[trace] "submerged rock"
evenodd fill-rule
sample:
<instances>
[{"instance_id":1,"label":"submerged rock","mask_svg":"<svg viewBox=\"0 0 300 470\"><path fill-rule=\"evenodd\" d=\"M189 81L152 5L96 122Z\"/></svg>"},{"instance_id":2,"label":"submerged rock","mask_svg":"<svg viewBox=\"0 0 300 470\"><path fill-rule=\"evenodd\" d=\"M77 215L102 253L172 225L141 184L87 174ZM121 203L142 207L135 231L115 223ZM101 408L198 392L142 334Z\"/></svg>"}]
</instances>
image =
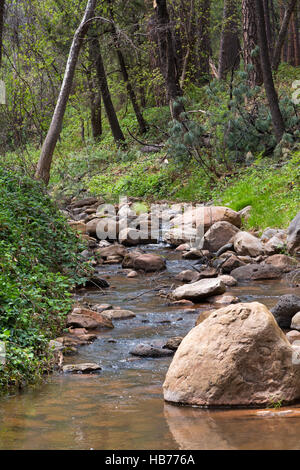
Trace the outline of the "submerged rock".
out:
<instances>
[{"instance_id":1,"label":"submerged rock","mask_svg":"<svg viewBox=\"0 0 300 470\"><path fill-rule=\"evenodd\" d=\"M183 340L177 351L169 368L163 388L165 400L171 402L209 407L236 406L268 406L271 400L287 403L292 402L300 397L300 366L293 364L293 348L275 321L271 313L265 306L256 302L251 303L242 303L217 310L211 313L207 319L191 330Z\"/></svg>"}]
</instances>

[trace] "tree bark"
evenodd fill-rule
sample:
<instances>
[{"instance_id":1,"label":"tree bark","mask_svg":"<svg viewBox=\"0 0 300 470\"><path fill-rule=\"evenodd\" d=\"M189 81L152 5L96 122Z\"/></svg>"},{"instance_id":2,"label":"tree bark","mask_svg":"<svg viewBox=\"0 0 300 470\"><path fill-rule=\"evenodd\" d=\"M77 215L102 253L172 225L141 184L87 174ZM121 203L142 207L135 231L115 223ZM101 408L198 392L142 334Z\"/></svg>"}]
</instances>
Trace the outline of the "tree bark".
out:
<instances>
[{"instance_id":1,"label":"tree bark","mask_svg":"<svg viewBox=\"0 0 300 470\"><path fill-rule=\"evenodd\" d=\"M243 20L243 27L244 49L244 59L245 69L250 63L254 68L248 73L249 79L249 85L252 87L257 86L261 86L263 82L262 69L261 70L260 54L253 54L253 50L258 46L258 40L257 31L255 10L253 7L253 0L243 0L242 4Z\"/></svg>"},{"instance_id":2,"label":"tree bark","mask_svg":"<svg viewBox=\"0 0 300 470\"><path fill-rule=\"evenodd\" d=\"M90 52L91 56L96 68L97 77L106 113L110 126L115 142L119 146L123 142L125 142L125 138L121 129L118 119L111 97L107 81L105 69L101 53L99 41L97 37L93 36L90 40Z\"/></svg>"},{"instance_id":3,"label":"tree bark","mask_svg":"<svg viewBox=\"0 0 300 470\"><path fill-rule=\"evenodd\" d=\"M268 39L269 56L272 57L273 55L273 37L271 25L270 6L270 0L263 0L264 10L265 21L266 29L267 41Z\"/></svg>"},{"instance_id":4,"label":"tree bark","mask_svg":"<svg viewBox=\"0 0 300 470\"><path fill-rule=\"evenodd\" d=\"M179 79L175 56L169 15L166 0L154 0L154 7L156 15L156 22L155 27L156 27L159 44L160 63L162 75L164 76L166 88L167 101L169 101L172 118L176 120L180 120L180 114L185 111L184 106L181 102L178 102L178 98L182 96L182 90L179 83Z\"/></svg>"},{"instance_id":5,"label":"tree bark","mask_svg":"<svg viewBox=\"0 0 300 470\"><path fill-rule=\"evenodd\" d=\"M132 104L133 109L135 113L139 126L140 132L145 133L148 127L146 122L139 107L135 92L131 84L124 57L120 47L117 32L114 21L114 16L112 8L112 0L108 0L110 7L110 15L112 22L112 35L122 75L126 86L127 92Z\"/></svg>"},{"instance_id":6,"label":"tree bark","mask_svg":"<svg viewBox=\"0 0 300 470\"><path fill-rule=\"evenodd\" d=\"M273 62L273 69L276 70L278 69L280 62L282 48L284 44L286 38L289 25L291 18L292 15L297 3L297 0L291 0L287 7L286 7L281 27L277 41L274 51L273 59L272 64Z\"/></svg>"},{"instance_id":7,"label":"tree bark","mask_svg":"<svg viewBox=\"0 0 300 470\"><path fill-rule=\"evenodd\" d=\"M274 84L270 59L269 55L266 31L264 15L264 10L262 0L255 0L256 14L257 27L261 61L264 85L272 118L275 135L278 143L281 141L285 128L283 118L279 106L278 96Z\"/></svg>"},{"instance_id":8,"label":"tree bark","mask_svg":"<svg viewBox=\"0 0 300 470\"><path fill-rule=\"evenodd\" d=\"M86 8L81 22L74 35L67 62L64 77L52 119L47 135L43 144L35 175L37 179L41 179L47 186L49 182L51 165L54 151L62 128L63 120L67 104L71 91L74 75L79 54L83 43L84 37L88 30L89 26L89 20L94 16L94 12L97 0L88 0Z\"/></svg>"},{"instance_id":9,"label":"tree bark","mask_svg":"<svg viewBox=\"0 0 300 470\"><path fill-rule=\"evenodd\" d=\"M211 0L200 0L200 8L198 13L197 26L197 69L196 74L197 82L200 86L209 81L210 73L210 67L209 60L211 52L210 29L211 4Z\"/></svg>"},{"instance_id":10,"label":"tree bark","mask_svg":"<svg viewBox=\"0 0 300 470\"><path fill-rule=\"evenodd\" d=\"M225 0L224 3L222 32L221 37L219 61L218 72L219 79L225 79L226 75L229 71L237 68L240 62L240 58L239 54L241 49L240 44L238 26L238 19L237 0Z\"/></svg>"},{"instance_id":11,"label":"tree bark","mask_svg":"<svg viewBox=\"0 0 300 470\"><path fill-rule=\"evenodd\" d=\"M0 0L0 67L1 69L2 61L2 57L3 39L3 33L4 19L5 1L6 0Z\"/></svg>"}]
</instances>

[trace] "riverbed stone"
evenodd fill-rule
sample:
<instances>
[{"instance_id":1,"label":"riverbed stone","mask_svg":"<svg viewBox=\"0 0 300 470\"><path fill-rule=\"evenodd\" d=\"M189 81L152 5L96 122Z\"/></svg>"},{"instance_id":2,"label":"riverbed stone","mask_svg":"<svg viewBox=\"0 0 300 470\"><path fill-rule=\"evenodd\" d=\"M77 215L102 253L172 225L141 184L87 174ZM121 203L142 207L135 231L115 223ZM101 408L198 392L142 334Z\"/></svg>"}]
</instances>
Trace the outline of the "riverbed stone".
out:
<instances>
[{"instance_id":1,"label":"riverbed stone","mask_svg":"<svg viewBox=\"0 0 300 470\"><path fill-rule=\"evenodd\" d=\"M203 279L199 281L195 282L191 284L186 284L175 289L172 293L172 297L176 300L186 299L194 301L207 298L216 295L223 294L226 290L224 283L219 279L211 278L213 279Z\"/></svg>"},{"instance_id":2,"label":"riverbed stone","mask_svg":"<svg viewBox=\"0 0 300 470\"><path fill-rule=\"evenodd\" d=\"M299 345L300 343L300 331L294 330L292 330L288 332L287 331L286 336L287 338L292 345L295 341L299 341Z\"/></svg>"},{"instance_id":3,"label":"riverbed stone","mask_svg":"<svg viewBox=\"0 0 300 470\"><path fill-rule=\"evenodd\" d=\"M97 328L110 328L108 329L114 328L112 321L105 315L98 311L93 310L82 307L76 307L75 309L74 307L72 314L85 316L89 318L91 318L97 322Z\"/></svg>"},{"instance_id":4,"label":"riverbed stone","mask_svg":"<svg viewBox=\"0 0 300 470\"><path fill-rule=\"evenodd\" d=\"M98 364L92 363L84 363L80 364L72 364L64 365L62 369L64 373L75 374L81 373L82 374L87 374L98 373L101 369L101 368Z\"/></svg>"},{"instance_id":5,"label":"riverbed stone","mask_svg":"<svg viewBox=\"0 0 300 470\"><path fill-rule=\"evenodd\" d=\"M118 244L114 244L107 247L97 249L95 252L98 256L104 259L106 259L112 257L119 257L122 259L128 254L128 250L122 245Z\"/></svg>"},{"instance_id":6,"label":"riverbed stone","mask_svg":"<svg viewBox=\"0 0 300 470\"><path fill-rule=\"evenodd\" d=\"M190 226L186 226L188 227L175 227L171 229L163 235L163 238L164 242L168 243L172 246L179 246L183 244L188 244L192 243L196 240L197 236L197 230Z\"/></svg>"},{"instance_id":7,"label":"riverbed stone","mask_svg":"<svg viewBox=\"0 0 300 470\"><path fill-rule=\"evenodd\" d=\"M288 251L292 254L299 256L300 254L300 211L292 221L288 229L287 241L287 245Z\"/></svg>"},{"instance_id":8,"label":"riverbed stone","mask_svg":"<svg viewBox=\"0 0 300 470\"><path fill-rule=\"evenodd\" d=\"M133 318L136 316L132 311L128 310L117 309L113 309L111 310L107 310L102 313L102 315L111 320L113 319L116 320L123 320Z\"/></svg>"},{"instance_id":9,"label":"riverbed stone","mask_svg":"<svg viewBox=\"0 0 300 470\"><path fill-rule=\"evenodd\" d=\"M298 312L293 316L291 321L291 325L290 327L295 330L300 330L300 311Z\"/></svg>"},{"instance_id":10,"label":"riverbed stone","mask_svg":"<svg viewBox=\"0 0 300 470\"><path fill-rule=\"evenodd\" d=\"M224 221L214 223L210 228L205 234L201 242L201 247L210 251L210 252L215 253L221 248L225 245L229 243L240 230L234 225L228 222Z\"/></svg>"},{"instance_id":11,"label":"riverbed stone","mask_svg":"<svg viewBox=\"0 0 300 470\"><path fill-rule=\"evenodd\" d=\"M286 273L292 271L297 268L299 264L295 258L282 254L276 254L271 256L270 256L265 260L265 264L269 264L279 269L283 272Z\"/></svg>"},{"instance_id":12,"label":"riverbed stone","mask_svg":"<svg viewBox=\"0 0 300 470\"><path fill-rule=\"evenodd\" d=\"M128 269L128 268L136 270L141 270L147 272L157 272L166 269L166 263L164 259L160 256L153 253L130 252L124 259L122 265L123 269Z\"/></svg>"},{"instance_id":13,"label":"riverbed stone","mask_svg":"<svg viewBox=\"0 0 300 470\"><path fill-rule=\"evenodd\" d=\"M175 279L181 282L187 282L185 283L192 282L199 280L199 274L197 271L193 270L186 270L181 272L175 276Z\"/></svg>"},{"instance_id":14,"label":"riverbed stone","mask_svg":"<svg viewBox=\"0 0 300 470\"><path fill-rule=\"evenodd\" d=\"M174 354L174 350L168 349L164 349L151 344L140 344L136 346L130 351L130 355L137 356L147 358L156 358L170 356Z\"/></svg>"},{"instance_id":15,"label":"riverbed stone","mask_svg":"<svg viewBox=\"0 0 300 470\"><path fill-rule=\"evenodd\" d=\"M223 273L232 273L233 270L240 267L245 266L246 263L239 259L235 254L230 254L221 265Z\"/></svg>"},{"instance_id":16,"label":"riverbed stone","mask_svg":"<svg viewBox=\"0 0 300 470\"><path fill-rule=\"evenodd\" d=\"M267 307L257 302L232 305L215 311L209 315L209 317L196 327L192 329L184 339L176 352L167 374L163 387L165 400L173 403L211 407L236 406L268 406L270 399L290 403L300 398L300 367L292 363L293 348L275 321L273 316Z\"/></svg>"},{"instance_id":17,"label":"riverbed stone","mask_svg":"<svg viewBox=\"0 0 300 470\"><path fill-rule=\"evenodd\" d=\"M219 278L225 285L231 287L236 285L237 283L237 281L233 276L229 275L220 275Z\"/></svg>"},{"instance_id":18,"label":"riverbed stone","mask_svg":"<svg viewBox=\"0 0 300 470\"><path fill-rule=\"evenodd\" d=\"M204 233L214 224L217 222L224 221L228 222L240 228L241 224L241 218L240 214L227 207L217 206L199 206L201 207L196 207L186 210L184 213L177 216L172 220L173 227L179 226L183 226L200 227L204 228Z\"/></svg>"},{"instance_id":19,"label":"riverbed stone","mask_svg":"<svg viewBox=\"0 0 300 470\"><path fill-rule=\"evenodd\" d=\"M75 314L73 313L67 316L67 327L79 328L83 328L88 330L92 329L96 329L98 326L98 322L92 318L91 317L80 314Z\"/></svg>"},{"instance_id":20,"label":"riverbed stone","mask_svg":"<svg viewBox=\"0 0 300 470\"><path fill-rule=\"evenodd\" d=\"M282 271L278 268L270 264L264 265L266 264L248 264L238 268L230 272L232 276L239 281L258 280L278 279L282 277Z\"/></svg>"},{"instance_id":21,"label":"riverbed stone","mask_svg":"<svg viewBox=\"0 0 300 470\"><path fill-rule=\"evenodd\" d=\"M174 351L176 351L180 345L183 339L183 337L173 337L168 339L163 347L163 349L168 349Z\"/></svg>"},{"instance_id":22,"label":"riverbed stone","mask_svg":"<svg viewBox=\"0 0 300 470\"><path fill-rule=\"evenodd\" d=\"M241 255L254 257L265 254L265 248L263 244L260 239L249 233L244 231L239 231L234 237L233 244L234 242L234 248L237 254Z\"/></svg>"},{"instance_id":23,"label":"riverbed stone","mask_svg":"<svg viewBox=\"0 0 300 470\"><path fill-rule=\"evenodd\" d=\"M278 324L282 328L290 328L291 321L294 315L300 311L300 297L296 295L292 294L288 294L281 296L278 302L271 310L271 311L275 318Z\"/></svg>"}]
</instances>

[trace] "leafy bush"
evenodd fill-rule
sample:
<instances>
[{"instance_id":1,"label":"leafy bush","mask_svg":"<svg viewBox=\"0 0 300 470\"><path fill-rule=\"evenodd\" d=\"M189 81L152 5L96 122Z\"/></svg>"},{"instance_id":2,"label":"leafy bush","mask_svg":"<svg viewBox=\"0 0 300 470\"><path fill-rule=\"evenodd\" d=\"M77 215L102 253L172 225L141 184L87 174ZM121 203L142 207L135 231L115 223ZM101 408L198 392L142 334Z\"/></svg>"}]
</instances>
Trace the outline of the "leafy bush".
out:
<instances>
[{"instance_id":1,"label":"leafy bush","mask_svg":"<svg viewBox=\"0 0 300 470\"><path fill-rule=\"evenodd\" d=\"M83 247L74 233L67 225L64 218L38 183L23 175L0 168L0 341L5 341L7 356L5 365L0 366L0 388L15 385L21 386L25 382L30 382L40 376L42 372L48 368L49 353L48 348L49 339L58 334L64 326L66 314L69 312L72 301L70 291L76 282L80 282L85 278L87 267L79 264L79 252Z\"/></svg>"}]
</instances>

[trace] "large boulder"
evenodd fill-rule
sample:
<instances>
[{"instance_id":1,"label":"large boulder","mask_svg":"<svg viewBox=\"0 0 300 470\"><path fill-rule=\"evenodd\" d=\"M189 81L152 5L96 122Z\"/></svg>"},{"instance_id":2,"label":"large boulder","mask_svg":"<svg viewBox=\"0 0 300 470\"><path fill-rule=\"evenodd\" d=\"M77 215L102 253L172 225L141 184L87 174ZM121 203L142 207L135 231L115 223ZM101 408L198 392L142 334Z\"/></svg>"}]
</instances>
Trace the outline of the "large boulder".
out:
<instances>
[{"instance_id":1,"label":"large boulder","mask_svg":"<svg viewBox=\"0 0 300 470\"><path fill-rule=\"evenodd\" d=\"M195 282L191 284L186 284L175 289L172 293L172 297L176 300L180 300L185 299L195 301L207 298L216 295L222 294L227 290L224 284L219 278L213 278L211 279L203 279L199 281Z\"/></svg>"},{"instance_id":2,"label":"large boulder","mask_svg":"<svg viewBox=\"0 0 300 470\"><path fill-rule=\"evenodd\" d=\"M275 321L273 316L264 305L254 302L233 305L214 311L207 319L191 330L183 340L177 351L169 368L163 388L165 401L183 404L210 407L237 406L268 406L271 400L289 404L300 397L300 366L293 363L293 348Z\"/></svg>"},{"instance_id":3,"label":"large boulder","mask_svg":"<svg viewBox=\"0 0 300 470\"><path fill-rule=\"evenodd\" d=\"M233 242L235 251L239 255L255 257L265 254L265 248L261 240L247 232L241 231L235 235Z\"/></svg>"},{"instance_id":4,"label":"large boulder","mask_svg":"<svg viewBox=\"0 0 300 470\"><path fill-rule=\"evenodd\" d=\"M239 230L236 226L228 222L224 221L220 221L213 224L210 228L205 234L202 240L202 248L210 251L211 252L215 253L221 248L232 240Z\"/></svg>"},{"instance_id":5,"label":"large boulder","mask_svg":"<svg viewBox=\"0 0 300 470\"><path fill-rule=\"evenodd\" d=\"M234 225L239 228L241 225L241 218L240 214L227 207L213 206L199 206L201 207L192 208L179 215L172 220L173 227L185 225L183 226L203 227L205 233L211 226L217 222L224 221L228 222Z\"/></svg>"},{"instance_id":6,"label":"large boulder","mask_svg":"<svg viewBox=\"0 0 300 470\"><path fill-rule=\"evenodd\" d=\"M146 272L157 272L166 269L166 263L164 259L158 255L151 253L132 252L125 256L122 265L123 269L127 269L142 270Z\"/></svg>"},{"instance_id":7,"label":"large boulder","mask_svg":"<svg viewBox=\"0 0 300 470\"><path fill-rule=\"evenodd\" d=\"M282 271L278 268L270 264L248 264L246 265L235 269L230 273L235 279L239 281L258 280L278 279L282 277Z\"/></svg>"},{"instance_id":8,"label":"large boulder","mask_svg":"<svg viewBox=\"0 0 300 470\"><path fill-rule=\"evenodd\" d=\"M300 311L300 297L293 294L288 294L281 297L278 302L271 310L271 311L275 318L278 324L282 328L290 328L291 321L294 315Z\"/></svg>"},{"instance_id":9,"label":"large boulder","mask_svg":"<svg viewBox=\"0 0 300 470\"><path fill-rule=\"evenodd\" d=\"M287 247L289 252L296 255L300 255L300 212L298 212L298 213L291 223L288 229L287 243Z\"/></svg>"}]
</instances>

